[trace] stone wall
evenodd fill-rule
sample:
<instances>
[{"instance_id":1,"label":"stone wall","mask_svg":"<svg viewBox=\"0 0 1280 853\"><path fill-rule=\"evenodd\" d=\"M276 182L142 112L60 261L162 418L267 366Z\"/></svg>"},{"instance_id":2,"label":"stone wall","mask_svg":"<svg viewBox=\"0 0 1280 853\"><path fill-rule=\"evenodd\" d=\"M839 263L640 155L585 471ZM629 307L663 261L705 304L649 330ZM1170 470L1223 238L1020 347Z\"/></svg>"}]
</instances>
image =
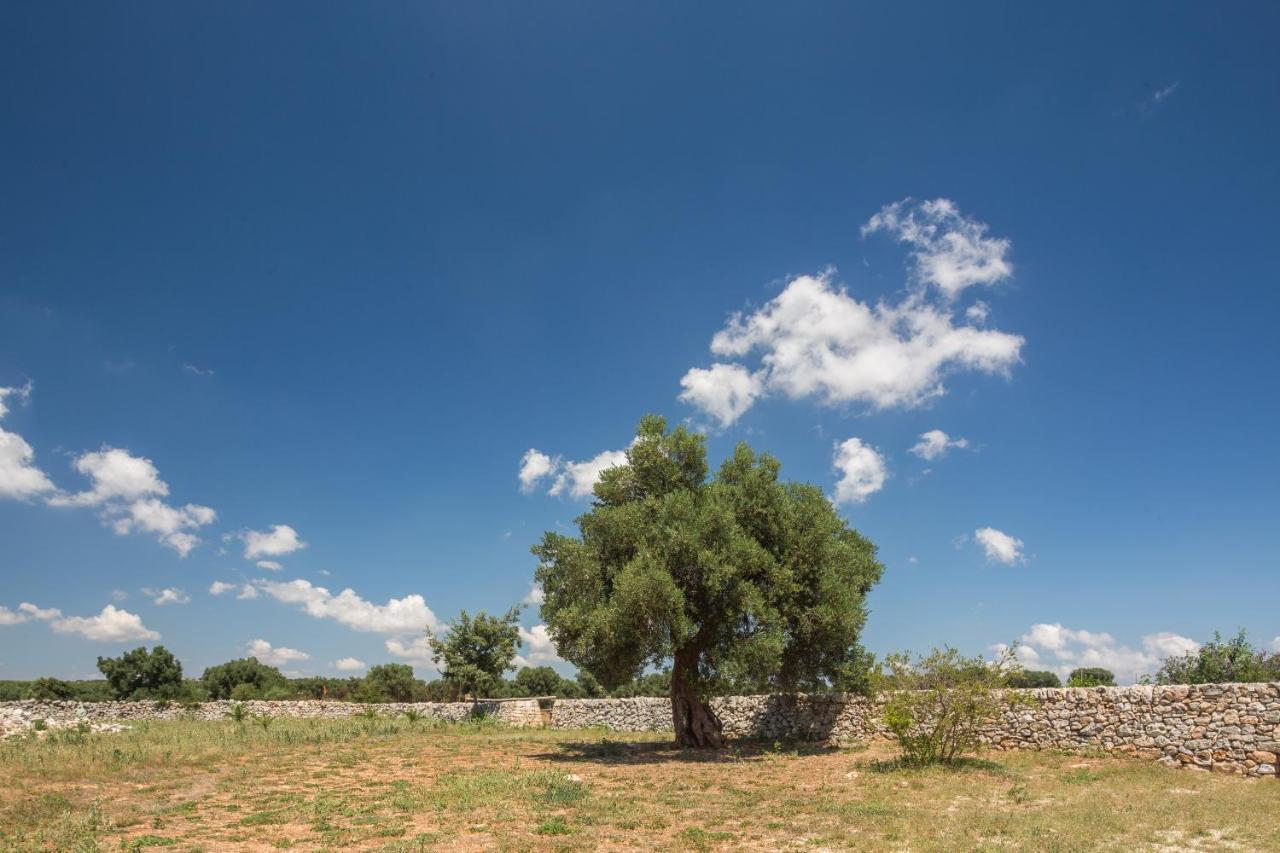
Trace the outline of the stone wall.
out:
<instances>
[{"instance_id":1,"label":"stone wall","mask_svg":"<svg viewBox=\"0 0 1280 853\"><path fill-rule=\"evenodd\" d=\"M1023 691L1033 701L1012 708L984 729L984 740L994 748L1050 748L1099 751L1139 756L1190 769L1275 778L1280 750L1280 683L1039 689ZM719 698L712 702L731 737L812 739L847 743L887 735L878 703L858 697L834 695L776 695ZM547 714L535 699L480 702L389 704L375 706L380 714L398 715L411 708L430 718L459 722L480 711L511 725L548 725L557 729L607 728L623 731L671 731L670 701L658 698L556 700ZM37 718L53 729L88 723L94 728L117 729L120 721L192 718L208 720L224 719L234 702L209 702L191 710L148 702L77 703L28 701L0 703L0 735L27 730ZM250 713L284 717L341 718L364 712L365 704L321 701L243 702Z\"/></svg>"},{"instance_id":2,"label":"stone wall","mask_svg":"<svg viewBox=\"0 0 1280 853\"><path fill-rule=\"evenodd\" d=\"M1263 684L1193 685L1038 689L1023 691L1033 702L1012 708L985 729L983 739L994 748L1050 748L1098 751L1149 758L1190 769L1275 778L1280 750L1280 683ZM849 743L872 737L887 737L879 704L857 696L779 696L721 697L712 703L730 736L772 739L788 737ZM558 728L604 727L617 730L671 731L670 703L664 699L639 698L611 700L557 700L552 710L552 726Z\"/></svg>"}]
</instances>

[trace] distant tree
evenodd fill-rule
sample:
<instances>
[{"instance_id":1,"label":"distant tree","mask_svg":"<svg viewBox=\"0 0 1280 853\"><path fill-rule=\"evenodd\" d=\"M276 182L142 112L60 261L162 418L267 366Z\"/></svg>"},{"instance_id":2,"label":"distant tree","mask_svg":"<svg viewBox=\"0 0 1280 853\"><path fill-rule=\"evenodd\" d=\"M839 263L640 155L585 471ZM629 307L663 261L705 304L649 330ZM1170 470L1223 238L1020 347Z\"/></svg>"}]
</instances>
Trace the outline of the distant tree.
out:
<instances>
[{"instance_id":1,"label":"distant tree","mask_svg":"<svg viewBox=\"0 0 1280 853\"><path fill-rule=\"evenodd\" d=\"M69 682L50 677L42 677L34 681L29 689L27 698L38 700L69 700L74 698L75 690Z\"/></svg>"},{"instance_id":2,"label":"distant tree","mask_svg":"<svg viewBox=\"0 0 1280 853\"><path fill-rule=\"evenodd\" d=\"M721 684L745 684L768 690L865 688L868 659L857 641L865 620L865 596L883 573L872 543L848 527L818 486L779 482L779 462L742 444L709 480L704 437L680 427L668 432L664 418L652 415L642 419L624 464L605 471L595 485L593 509L578 518L580 539L549 531L533 550L540 563L535 576L546 595L540 609L560 654L612 690L638 677L648 668L670 664L673 725L680 745L711 746L722 744L722 724L707 702Z\"/></svg>"},{"instance_id":3,"label":"distant tree","mask_svg":"<svg viewBox=\"0 0 1280 853\"><path fill-rule=\"evenodd\" d=\"M1073 687L1115 686L1115 675L1107 669L1093 667L1091 668L1077 668L1069 674L1067 686Z\"/></svg>"},{"instance_id":4,"label":"distant tree","mask_svg":"<svg viewBox=\"0 0 1280 853\"><path fill-rule=\"evenodd\" d=\"M164 646L156 646L151 650L141 647L125 653L118 658L98 657L97 666L107 680L116 699L173 699L181 694L183 682L181 663Z\"/></svg>"},{"instance_id":5,"label":"distant tree","mask_svg":"<svg viewBox=\"0 0 1280 853\"><path fill-rule=\"evenodd\" d=\"M416 678L412 668L409 664L392 663L372 666L364 678L362 686L368 695L379 695L386 698L380 701L402 702L412 702L420 689L420 683Z\"/></svg>"},{"instance_id":6,"label":"distant tree","mask_svg":"<svg viewBox=\"0 0 1280 853\"><path fill-rule=\"evenodd\" d=\"M580 670L577 675L575 681L582 698L602 698L609 694L597 679L588 672L584 670Z\"/></svg>"},{"instance_id":7,"label":"distant tree","mask_svg":"<svg viewBox=\"0 0 1280 853\"><path fill-rule=\"evenodd\" d=\"M1061 688L1062 683L1058 675L1050 671L1018 670L1011 673L1006 680L1007 686L1014 688Z\"/></svg>"},{"instance_id":8,"label":"distant tree","mask_svg":"<svg viewBox=\"0 0 1280 853\"><path fill-rule=\"evenodd\" d=\"M612 698L653 697L671 696L671 672L669 668L661 671L646 673L633 680L609 692Z\"/></svg>"},{"instance_id":9,"label":"distant tree","mask_svg":"<svg viewBox=\"0 0 1280 853\"><path fill-rule=\"evenodd\" d=\"M516 674L513 685L515 694L523 696L559 696L564 695L565 691L564 683L565 679L549 666L521 668Z\"/></svg>"},{"instance_id":10,"label":"distant tree","mask_svg":"<svg viewBox=\"0 0 1280 853\"><path fill-rule=\"evenodd\" d=\"M1246 633L1242 628L1233 639L1224 642L1219 632L1215 632L1214 638L1196 651L1177 657L1166 658L1155 678L1157 684L1246 683L1280 681L1280 654L1271 654L1261 649L1255 649L1249 642Z\"/></svg>"},{"instance_id":11,"label":"distant tree","mask_svg":"<svg viewBox=\"0 0 1280 853\"><path fill-rule=\"evenodd\" d=\"M429 636L435 663L440 666L443 679L455 687L460 694L478 697L489 696L498 686L504 672L510 670L520 642L518 622L520 607L513 607L503 617L489 616L483 609L472 618L464 609L452 623L444 637Z\"/></svg>"},{"instance_id":12,"label":"distant tree","mask_svg":"<svg viewBox=\"0 0 1280 853\"><path fill-rule=\"evenodd\" d=\"M200 679L210 698L215 700L264 698L273 688L284 688L288 682L278 668L261 663L254 657L233 660L205 669ZM242 686L239 695L232 696L237 688Z\"/></svg>"}]
</instances>

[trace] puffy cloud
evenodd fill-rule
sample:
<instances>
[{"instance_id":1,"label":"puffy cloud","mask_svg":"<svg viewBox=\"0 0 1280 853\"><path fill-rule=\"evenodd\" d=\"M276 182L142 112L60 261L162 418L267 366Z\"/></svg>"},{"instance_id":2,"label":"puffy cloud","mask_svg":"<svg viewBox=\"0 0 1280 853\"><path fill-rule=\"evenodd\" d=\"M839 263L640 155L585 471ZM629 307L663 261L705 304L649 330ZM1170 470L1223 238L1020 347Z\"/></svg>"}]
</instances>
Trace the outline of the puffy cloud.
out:
<instances>
[{"instance_id":1,"label":"puffy cloud","mask_svg":"<svg viewBox=\"0 0 1280 853\"><path fill-rule=\"evenodd\" d=\"M514 662L517 668L561 663L564 661L559 656L545 624L538 624L529 629L522 627L519 630L524 653L517 656Z\"/></svg>"},{"instance_id":2,"label":"puffy cloud","mask_svg":"<svg viewBox=\"0 0 1280 853\"><path fill-rule=\"evenodd\" d=\"M711 350L716 356L743 358L758 350L762 367L753 374L752 396L733 396L734 405L707 411L725 425L743 413L752 401L769 391L792 399L815 398L828 405L860 403L877 410L916 406L945 393L943 378L958 369L1005 375L1020 359L1023 337L955 322L950 305L939 304L916 292L897 304L863 304L833 283L830 272L821 275L797 277L776 297L751 315L736 314L712 339ZM696 368L681 381L687 387L703 387L709 379ZM714 404L721 398L706 394L684 398L688 402Z\"/></svg>"},{"instance_id":3,"label":"puffy cloud","mask_svg":"<svg viewBox=\"0 0 1280 853\"><path fill-rule=\"evenodd\" d=\"M529 591L521 602L526 605L541 605L545 600L545 594L543 588L535 582L531 586Z\"/></svg>"},{"instance_id":4,"label":"puffy cloud","mask_svg":"<svg viewBox=\"0 0 1280 853\"><path fill-rule=\"evenodd\" d=\"M260 560L255 563L257 567L265 570L278 571L283 569L283 565L277 561L267 560Z\"/></svg>"},{"instance_id":5,"label":"puffy cloud","mask_svg":"<svg viewBox=\"0 0 1280 853\"><path fill-rule=\"evenodd\" d=\"M55 608L40 608L30 602L22 602L15 611L0 605L0 626L21 624L33 620L44 621L48 622L61 617L63 612Z\"/></svg>"},{"instance_id":6,"label":"puffy cloud","mask_svg":"<svg viewBox=\"0 0 1280 853\"><path fill-rule=\"evenodd\" d=\"M965 449L970 445L966 438L952 438L946 433L939 429L934 429L921 434L920 439L914 446L910 448L910 452L924 460L931 461L943 456L951 449Z\"/></svg>"},{"instance_id":7,"label":"puffy cloud","mask_svg":"<svg viewBox=\"0 0 1280 853\"><path fill-rule=\"evenodd\" d=\"M1024 541L991 527L984 527L975 531L974 538L983 549L987 560L991 562L998 562L1009 565L1025 562L1025 557L1023 553Z\"/></svg>"},{"instance_id":8,"label":"puffy cloud","mask_svg":"<svg viewBox=\"0 0 1280 853\"><path fill-rule=\"evenodd\" d=\"M407 642L401 638L388 639L385 643L386 650L393 655L404 659L416 664L429 667L434 666L433 655L428 636L421 636Z\"/></svg>"},{"instance_id":9,"label":"puffy cloud","mask_svg":"<svg viewBox=\"0 0 1280 853\"><path fill-rule=\"evenodd\" d=\"M153 599L153 603L157 606L162 606L170 604L186 604L191 601L190 597L181 589L171 588L166 588L158 590L149 588L143 588L142 593Z\"/></svg>"},{"instance_id":10,"label":"puffy cloud","mask_svg":"<svg viewBox=\"0 0 1280 853\"><path fill-rule=\"evenodd\" d=\"M214 581L209 588L209 594L216 596L220 596L224 594L239 590L237 598L244 600L257 598L259 594L257 589L252 584L239 584L220 581Z\"/></svg>"},{"instance_id":11,"label":"puffy cloud","mask_svg":"<svg viewBox=\"0 0 1280 853\"><path fill-rule=\"evenodd\" d=\"M307 543L301 541L296 531L289 525L278 524L266 531L247 530L240 535L245 544L244 558L250 560L262 557L271 557L288 555L306 547Z\"/></svg>"},{"instance_id":12,"label":"puffy cloud","mask_svg":"<svg viewBox=\"0 0 1280 853\"><path fill-rule=\"evenodd\" d=\"M1070 671L1079 667L1100 667L1112 671L1120 683L1130 683L1143 674L1154 672L1167 657L1179 656L1199 649L1199 643L1169 631L1143 635L1140 650L1118 643L1110 633L1068 628L1059 623L1038 623L1020 638L1018 656L1025 666L1051 668L1065 680Z\"/></svg>"},{"instance_id":13,"label":"puffy cloud","mask_svg":"<svg viewBox=\"0 0 1280 853\"><path fill-rule=\"evenodd\" d=\"M1012 275L1013 268L1007 257L1011 248L1009 239L987 237L988 226L961 214L953 201L941 198L918 203L908 199L885 206L862 227L863 237L884 231L899 241L913 246L914 277L922 285L934 285L947 298L954 298L969 286L994 284Z\"/></svg>"},{"instance_id":14,"label":"puffy cloud","mask_svg":"<svg viewBox=\"0 0 1280 853\"><path fill-rule=\"evenodd\" d=\"M626 450L603 451L592 459L581 462L566 461L548 493L557 496L567 493L571 498L580 499L591 495L595 484L605 470L627 464Z\"/></svg>"},{"instance_id":15,"label":"puffy cloud","mask_svg":"<svg viewBox=\"0 0 1280 853\"><path fill-rule=\"evenodd\" d=\"M0 498L6 498L22 500L56 491L55 487L44 472L35 465L35 454L33 448L19 435L0 429ZM21 388L0 387L0 420L10 411L6 399L14 397L25 402L29 399L33 384L29 382Z\"/></svg>"},{"instance_id":16,"label":"puffy cloud","mask_svg":"<svg viewBox=\"0 0 1280 853\"><path fill-rule=\"evenodd\" d=\"M965 317L972 323L979 325L983 324L988 318L990 314L990 307L985 301L977 301L965 310Z\"/></svg>"},{"instance_id":17,"label":"puffy cloud","mask_svg":"<svg viewBox=\"0 0 1280 853\"><path fill-rule=\"evenodd\" d=\"M139 616L109 604L95 617L66 617L55 619L49 623L54 632L68 634L78 634L88 639L103 642L119 643L152 640L157 640L161 637L157 632L147 629Z\"/></svg>"},{"instance_id":18,"label":"puffy cloud","mask_svg":"<svg viewBox=\"0 0 1280 853\"><path fill-rule=\"evenodd\" d=\"M102 450L83 454L74 461L74 468L92 481L91 489L73 494L58 494L48 500L53 506L95 506L101 508L104 519L118 536L137 531L155 534L159 541L185 557L202 541L192 531L212 523L217 513L209 507L190 503L180 507L171 506L159 498L169 496L169 487L159 476L157 468L150 459L133 455L126 450L104 446Z\"/></svg>"},{"instance_id":19,"label":"puffy cloud","mask_svg":"<svg viewBox=\"0 0 1280 853\"><path fill-rule=\"evenodd\" d=\"M682 391L678 397L681 401L692 405L717 421L721 428L731 425L751 407L764 390L764 382L761 373L753 373L741 365L717 363L708 369L696 368L690 369L681 380Z\"/></svg>"},{"instance_id":20,"label":"puffy cloud","mask_svg":"<svg viewBox=\"0 0 1280 853\"><path fill-rule=\"evenodd\" d=\"M272 666L282 666L297 661L310 660L310 655L302 651L286 647L273 647L270 642L259 638L249 643L247 649L249 655L256 658L262 663Z\"/></svg>"},{"instance_id":21,"label":"puffy cloud","mask_svg":"<svg viewBox=\"0 0 1280 853\"><path fill-rule=\"evenodd\" d=\"M888 476L884 458L874 448L857 438L850 438L835 446L834 465L839 475L835 489L835 500L840 503L864 503L869 496L882 488Z\"/></svg>"},{"instance_id":22,"label":"puffy cloud","mask_svg":"<svg viewBox=\"0 0 1280 853\"><path fill-rule=\"evenodd\" d=\"M522 458L518 476L521 492L528 493L534 490L542 480L553 475L559 465L559 461L531 447Z\"/></svg>"},{"instance_id":23,"label":"puffy cloud","mask_svg":"<svg viewBox=\"0 0 1280 853\"><path fill-rule=\"evenodd\" d=\"M354 657L344 657L333 662L332 666L339 671L350 672L359 671L369 668L366 663Z\"/></svg>"},{"instance_id":24,"label":"puffy cloud","mask_svg":"<svg viewBox=\"0 0 1280 853\"><path fill-rule=\"evenodd\" d=\"M409 634L425 630L435 631L442 626L421 595L413 594L400 599L392 598L385 604L375 604L364 599L348 588L335 595L324 587L316 586L302 578L285 582L256 580L255 587L280 602L301 605L303 610L313 617L332 619L357 631L391 634Z\"/></svg>"},{"instance_id":25,"label":"puffy cloud","mask_svg":"<svg viewBox=\"0 0 1280 853\"><path fill-rule=\"evenodd\" d=\"M233 591L237 588L237 584L220 581L214 581L210 586L208 591L211 595L220 596L226 593Z\"/></svg>"}]
</instances>

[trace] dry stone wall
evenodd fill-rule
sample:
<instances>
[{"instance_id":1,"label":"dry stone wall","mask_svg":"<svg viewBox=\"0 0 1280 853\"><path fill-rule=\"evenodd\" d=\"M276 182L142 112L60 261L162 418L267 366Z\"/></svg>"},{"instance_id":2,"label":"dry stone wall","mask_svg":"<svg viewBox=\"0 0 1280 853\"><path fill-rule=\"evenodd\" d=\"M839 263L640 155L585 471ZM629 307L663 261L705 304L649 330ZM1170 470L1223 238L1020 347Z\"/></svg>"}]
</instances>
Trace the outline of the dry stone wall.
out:
<instances>
[{"instance_id":1,"label":"dry stone wall","mask_svg":"<svg viewBox=\"0 0 1280 853\"><path fill-rule=\"evenodd\" d=\"M1193 770L1276 778L1280 745L1280 683L1256 684L1040 689L1022 691L1033 701L1015 706L985 728L984 740L994 748L1093 750L1144 757ZM730 737L811 739L847 743L889 735L882 725L880 704L860 697L836 695L774 695L718 698L712 702ZM535 698L471 703L422 703L377 705L379 713L396 716L411 708L428 718L459 722L481 711L511 725L548 725L558 729L607 728L622 731L671 731L670 701L658 698L558 700L545 712ZM78 703L29 701L0 703L0 735L27 731L37 719L50 728L74 727L84 723L101 730L114 730L131 720L224 719L235 702L209 702L192 709L149 702ZM243 702L250 714L303 718L340 718L362 713L368 705L324 701Z\"/></svg>"}]
</instances>

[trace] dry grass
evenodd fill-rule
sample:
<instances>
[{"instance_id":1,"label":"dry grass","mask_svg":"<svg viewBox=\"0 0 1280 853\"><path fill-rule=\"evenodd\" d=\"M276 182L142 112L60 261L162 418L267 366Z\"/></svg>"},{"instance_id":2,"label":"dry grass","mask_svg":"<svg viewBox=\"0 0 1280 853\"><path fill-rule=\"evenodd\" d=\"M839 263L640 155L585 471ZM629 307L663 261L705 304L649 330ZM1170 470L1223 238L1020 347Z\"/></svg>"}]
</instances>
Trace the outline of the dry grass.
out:
<instances>
[{"instance_id":1,"label":"dry grass","mask_svg":"<svg viewBox=\"0 0 1280 853\"><path fill-rule=\"evenodd\" d=\"M1150 763L1050 753L992 753L959 769L899 769L887 744L858 751L825 750L812 745L742 745L712 753L681 752L654 736L583 732L511 731L483 724L444 727L380 719L340 721L279 720L267 727L232 722L143 724L122 735L61 735L0 743L0 847L10 849L96 850L166 846L177 850L360 849L693 849L1078 850L1280 850L1280 784L1174 771Z\"/></svg>"}]
</instances>

